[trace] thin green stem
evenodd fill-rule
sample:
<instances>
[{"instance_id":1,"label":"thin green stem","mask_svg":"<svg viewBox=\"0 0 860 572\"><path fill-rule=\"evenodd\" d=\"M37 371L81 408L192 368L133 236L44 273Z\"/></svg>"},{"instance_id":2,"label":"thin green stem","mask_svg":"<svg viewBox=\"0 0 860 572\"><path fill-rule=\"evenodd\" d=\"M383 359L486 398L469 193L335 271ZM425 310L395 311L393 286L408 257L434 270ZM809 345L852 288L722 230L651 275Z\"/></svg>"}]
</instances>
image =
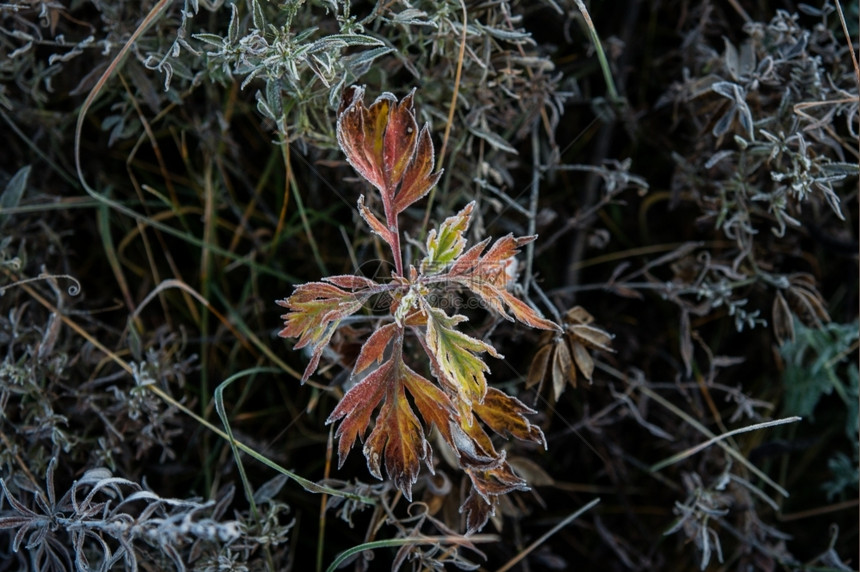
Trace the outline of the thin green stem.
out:
<instances>
[{"instance_id":1,"label":"thin green stem","mask_svg":"<svg viewBox=\"0 0 860 572\"><path fill-rule=\"evenodd\" d=\"M499 536L486 534L472 535L467 537L461 536L423 536L400 538L368 542L349 549L339 554L326 570L326 572L333 572L339 568L341 564L354 555L368 550L409 545L464 544L499 542Z\"/></svg>"},{"instance_id":2,"label":"thin green stem","mask_svg":"<svg viewBox=\"0 0 860 572\"><path fill-rule=\"evenodd\" d=\"M587 9L582 0L576 0L576 3L585 21L592 43L594 47L606 82L608 95L611 102L616 103L620 100L611 72L610 67L600 40Z\"/></svg>"}]
</instances>

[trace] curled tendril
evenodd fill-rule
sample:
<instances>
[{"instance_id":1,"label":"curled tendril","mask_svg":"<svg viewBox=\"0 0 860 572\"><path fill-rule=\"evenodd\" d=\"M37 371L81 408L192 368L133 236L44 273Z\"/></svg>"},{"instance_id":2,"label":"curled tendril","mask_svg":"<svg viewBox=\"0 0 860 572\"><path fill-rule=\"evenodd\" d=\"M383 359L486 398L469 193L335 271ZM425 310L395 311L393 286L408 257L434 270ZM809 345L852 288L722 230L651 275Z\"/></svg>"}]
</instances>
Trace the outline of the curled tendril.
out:
<instances>
[{"instance_id":1,"label":"curled tendril","mask_svg":"<svg viewBox=\"0 0 860 572\"><path fill-rule=\"evenodd\" d=\"M66 289L69 296L77 296L81 290L81 285L79 281L71 275L63 274L50 275L48 274L41 274L36 277L19 280L0 288L0 296L5 295L7 289L42 280L47 280L54 282L58 279L65 279L70 281L73 283Z\"/></svg>"}]
</instances>

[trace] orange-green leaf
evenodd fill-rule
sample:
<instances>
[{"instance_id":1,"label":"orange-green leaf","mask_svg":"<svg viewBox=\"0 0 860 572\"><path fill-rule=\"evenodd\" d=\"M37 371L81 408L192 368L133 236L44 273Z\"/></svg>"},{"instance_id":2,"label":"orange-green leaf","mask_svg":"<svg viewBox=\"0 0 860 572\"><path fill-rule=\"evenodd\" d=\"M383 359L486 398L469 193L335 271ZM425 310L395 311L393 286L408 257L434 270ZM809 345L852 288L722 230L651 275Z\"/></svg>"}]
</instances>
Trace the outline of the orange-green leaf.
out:
<instances>
[{"instance_id":1,"label":"orange-green leaf","mask_svg":"<svg viewBox=\"0 0 860 572\"><path fill-rule=\"evenodd\" d=\"M289 298L276 302L290 311L280 317L285 320L285 326L278 334L282 337L298 337L299 339L293 348L300 349L309 345L312 350L311 358L302 378L303 384L315 370L322 353L342 319L358 311L371 294L360 292L348 292L332 284L321 282L314 282L298 286Z\"/></svg>"},{"instance_id":2,"label":"orange-green leaf","mask_svg":"<svg viewBox=\"0 0 860 572\"><path fill-rule=\"evenodd\" d=\"M416 481L422 460L426 461L432 472L432 452L422 427L405 393L408 389L418 410L429 424L437 426L446 435L455 408L443 391L408 367L402 360L402 331L398 332L399 327L390 324L377 331L375 344L382 352L391 339L395 338L390 357L347 392L329 417L327 423L342 421L335 434L339 440L338 447L339 467L343 464L357 437L363 439L374 410L382 403L373 428L365 443L363 450L370 473L382 480L382 465L390 479L411 500L412 486ZM367 357L359 357L360 361L371 363ZM363 356L368 356L366 348L361 351Z\"/></svg>"},{"instance_id":3,"label":"orange-green leaf","mask_svg":"<svg viewBox=\"0 0 860 572\"><path fill-rule=\"evenodd\" d=\"M413 412L406 397L402 384L398 378L390 383L385 402L380 411L373 430L364 446L364 452L371 474L382 480L381 465L383 459L388 476L392 479L396 487L402 491L408 500L412 501L412 486L417 479L421 461L427 458L430 447L425 437L419 421ZM394 375L400 377L403 373L402 365Z\"/></svg>"},{"instance_id":4,"label":"orange-green leaf","mask_svg":"<svg viewBox=\"0 0 860 572\"><path fill-rule=\"evenodd\" d=\"M422 300L424 309L428 316L426 336L427 347L433 354L440 374L445 377L450 386L456 387L460 398L467 404L473 404L482 401L487 391L485 372L489 371L488 365L476 354L486 352L495 357L501 357L492 346L480 340L471 337L457 330L456 326L468 319L461 315L448 316L444 311L434 308Z\"/></svg>"},{"instance_id":5,"label":"orange-green leaf","mask_svg":"<svg viewBox=\"0 0 860 572\"><path fill-rule=\"evenodd\" d=\"M512 435L518 439L542 444L546 449L546 443L544 435L539 427L531 424L526 415L537 413L517 399L507 395L498 389L489 387L483 402L472 405L473 409L481 419L485 423L495 432L505 438Z\"/></svg>"},{"instance_id":6,"label":"orange-green leaf","mask_svg":"<svg viewBox=\"0 0 860 572\"><path fill-rule=\"evenodd\" d=\"M443 270L444 266L452 262L461 255L465 247L466 241L463 235L468 229L475 203L473 200L465 206L460 212L453 216L448 218L440 225L439 230L433 229L429 231L426 243L427 247L427 254L421 263L422 274L437 273Z\"/></svg>"}]
</instances>

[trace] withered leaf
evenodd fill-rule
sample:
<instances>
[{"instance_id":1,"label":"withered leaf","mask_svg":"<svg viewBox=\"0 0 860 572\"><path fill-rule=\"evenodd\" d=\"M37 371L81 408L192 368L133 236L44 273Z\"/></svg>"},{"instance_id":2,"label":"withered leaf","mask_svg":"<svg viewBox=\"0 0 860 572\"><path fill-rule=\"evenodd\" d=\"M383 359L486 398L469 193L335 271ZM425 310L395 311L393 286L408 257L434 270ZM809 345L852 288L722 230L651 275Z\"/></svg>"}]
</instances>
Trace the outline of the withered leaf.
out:
<instances>
[{"instance_id":1,"label":"withered leaf","mask_svg":"<svg viewBox=\"0 0 860 572\"><path fill-rule=\"evenodd\" d=\"M571 342L571 346L574 360L579 370L588 381L591 382L594 369L594 361L589 352L581 343L575 342ZM571 376L575 378L575 371Z\"/></svg>"},{"instance_id":2,"label":"withered leaf","mask_svg":"<svg viewBox=\"0 0 860 572\"><path fill-rule=\"evenodd\" d=\"M557 401L564 390L566 383L569 381L572 386L576 388L577 380L576 371L573 364L567 343L563 340L559 340L554 345L554 350L552 373L553 392L555 401Z\"/></svg>"},{"instance_id":3,"label":"withered leaf","mask_svg":"<svg viewBox=\"0 0 860 572\"><path fill-rule=\"evenodd\" d=\"M681 356L685 366L685 372L687 377L691 376L692 370L693 348L692 339L690 319L688 311L684 310L681 313L679 330L680 342L680 348Z\"/></svg>"},{"instance_id":4,"label":"withered leaf","mask_svg":"<svg viewBox=\"0 0 860 572\"><path fill-rule=\"evenodd\" d=\"M527 387L531 387L543 381L547 374L551 376L553 397L557 401L569 382L573 387L577 386L578 369L587 380L592 381L595 363L589 349L596 349L613 352L611 345L612 335L597 327L590 324L595 320L582 306L576 306L565 312L563 328L565 333L561 336L553 335L549 332L545 333L540 347L531 364L527 380Z\"/></svg>"},{"instance_id":5,"label":"withered leaf","mask_svg":"<svg viewBox=\"0 0 860 572\"><path fill-rule=\"evenodd\" d=\"M793 320L788 304L781 292L777 292L774 298L772 309L772 318L774 334L779 345L783 344L787 341L795 341L795 332Z\"/></svg>"},{"instance_id":6,"label":"withered leaf","mask_svg":"<svg viewBox=\"0 0 860 572\"><path fill-rule=\"evenodd\" d=\"M545 377L552 352L553 346L550 344L545 344L539 348L533 359L528 372L526 386L527 389L539 384Z\"/></svg>"},{"instance_id":7,"label":"withered leaf","mask_svg":"<svg viewBox=\"0 0 860 572\"><path fill-rule=\"evenodd\" d=\"M500 455L498 462L489 467L465 467L467 473L470 477L475 492L488 502L494 497L517 490L528 490L528 485L522 478L517 475L506 461L504 450Z\"/></svg>"},{"instance_id":8,"label":"withered leaf","mask_svg":"<svg viewBox=\"0 0 860 572\"><path fill-rule=\"evenodd\" d=\"M605 331L595 327L587 325L571 325L566 328L569 334L588 347L612 353L616 351L610 346L613 336Z\"/></svg>"},{"instance_id":9,"label":"withered leaf","mask_svg":"<svg viewBox=\"0 0 860 572\"><path fill-rule=\"evenodd\" d=\"M814 328L819 328L823 327L823 323L830 323L830 317L817 290L798 286L790 286L786 291L787 302L795 314L807 327Z\"/></svg>"},{"instance_id":10,"label":"withered leaf","mask_svg":"<svg viewBox=\"0 0 860 572\"><path fill-rule=\"evenodd\" d=\"M594 322L594 317L581 306L577 305L569 309L565 314L565 322L571 324L578 324L587 325Z\"/></svg>"},{"instance_id":11,"label":"withered leaf","mask_svg":"<svg viewBox=\"0 0 860 572\"><path fill-rule=\"evenodd\" d=\"M466 536L482 529L486 524L489 519L495 512L495 498L492 502L487 500L480 495L473 489L461 507L460 512L464 515L466 524Z\"/></svg>"}]
</instances>

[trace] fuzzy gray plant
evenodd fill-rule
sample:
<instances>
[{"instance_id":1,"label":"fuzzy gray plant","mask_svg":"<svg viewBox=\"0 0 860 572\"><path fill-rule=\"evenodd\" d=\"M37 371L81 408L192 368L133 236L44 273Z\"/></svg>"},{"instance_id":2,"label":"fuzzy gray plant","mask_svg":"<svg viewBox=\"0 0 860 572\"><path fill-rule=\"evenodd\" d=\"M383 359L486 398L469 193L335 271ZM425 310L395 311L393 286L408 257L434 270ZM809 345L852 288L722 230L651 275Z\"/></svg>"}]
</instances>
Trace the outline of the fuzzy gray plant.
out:
<instances>
[{"instance_id":1,"label":"fuzzy gray plant","mask_svg":"<svg viewBox=\"0 0 860 572\"><path fill-rule=\"evenodd\" d=\"M13 478L10 483L0 477L0 488L9 508L0 511L0 529L12 532L11 550L17 557L8 560L33 570L52 570L107 571L119 563L127 570L138 570L138 561L172 563L176 570L184 570L189 553L202 554L204 547L227 547L245 533L245 525L237 520L218 520L233 498L233 488L226 489L217 502L163 498L132 481L114 476L107 468L90 469L58 499L54 484L54 471L59 459L55 456L49 464L44 491Z\"/></svg>"}]
</instances>

